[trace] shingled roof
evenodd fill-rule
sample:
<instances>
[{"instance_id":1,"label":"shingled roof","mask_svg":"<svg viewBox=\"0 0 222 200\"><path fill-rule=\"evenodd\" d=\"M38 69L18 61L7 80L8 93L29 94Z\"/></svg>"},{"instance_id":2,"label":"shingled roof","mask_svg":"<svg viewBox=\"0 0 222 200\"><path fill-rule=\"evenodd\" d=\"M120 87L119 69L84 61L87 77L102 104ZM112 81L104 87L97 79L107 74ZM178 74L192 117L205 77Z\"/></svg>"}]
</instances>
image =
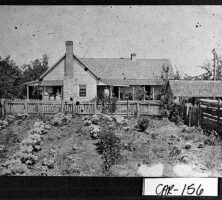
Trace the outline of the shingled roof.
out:
<instances>
[{"instance_id":1,"label":"shingled roof","mask_svg":"<svg viewBox=\"0 0 222 200\"><path fill-rule=\"evenodd\" d=\"M133 61L129 58L80 58L79 60L88 68L98 76L99 78L104 79L117 79L121 80L126 79L136 80L141 79L158 79L161 75L163 68L169 66L169 73L173 75L173 71L170 60L166 59L137 59Z\"/></svg>"},{"instance_id":2,"label":"shingled roof","mask_svg":"<svg viewBox=\"0 0 222 200\"><path fill-rule=\"evenodd\" d=\"M222 81L201 80L200 80L169 80L168 85L169 86L167 86L169 90L173 95L173 96L186 97L222 97Z\"/></svg>"}]
</instances>

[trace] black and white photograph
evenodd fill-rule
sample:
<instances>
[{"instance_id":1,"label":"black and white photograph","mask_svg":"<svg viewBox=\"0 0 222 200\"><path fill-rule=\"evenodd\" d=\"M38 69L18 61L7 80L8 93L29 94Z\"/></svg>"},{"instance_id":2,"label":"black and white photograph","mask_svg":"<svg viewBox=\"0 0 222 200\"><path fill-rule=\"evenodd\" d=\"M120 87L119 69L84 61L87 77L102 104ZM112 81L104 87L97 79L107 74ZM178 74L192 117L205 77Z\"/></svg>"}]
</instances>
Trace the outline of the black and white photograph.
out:
<instances>
[{"instance_id":1,"label":"black and white photograph","mask_svg":"<svg viewBox=\"0 0 222 200\"><path fill-rule=\"evenodd\" d=\"M222 176L222 56L222 6L147 6L143 5L79 6L12 6L0 5L0 12L0 176L47 176L114 177L218 177Z\"/></svg>"}]
</instances>

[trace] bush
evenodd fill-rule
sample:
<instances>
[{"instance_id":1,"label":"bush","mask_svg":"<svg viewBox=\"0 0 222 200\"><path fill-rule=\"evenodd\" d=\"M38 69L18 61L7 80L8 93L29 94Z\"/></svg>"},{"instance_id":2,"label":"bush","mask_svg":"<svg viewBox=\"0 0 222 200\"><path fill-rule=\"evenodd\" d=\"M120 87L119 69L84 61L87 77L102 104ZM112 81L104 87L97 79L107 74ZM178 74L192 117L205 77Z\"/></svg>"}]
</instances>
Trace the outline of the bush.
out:
<instances>
[{"instance_id":1,"label":"bush","mask_svg":"<svg viewBox=\"0 0 222 200\"><path fill-rule=\"evenodd\" d=\"M160 106L161 112L162 117L166 117L167 118L171 121L177 123L175 124L180 125L184 123L183 110L183 105L181 104L177 104L173 102L169 101L166 99L162 101Z\"/></svg>"},{"instance_id":2,"label":"bush","mask_svg":"<svg viewBox=\"0 0 222 200\"><path fill-rule=\"evenodd\" d=\"M149 121L150 123L149 119L145 118L141 119L139 119L138 122L138 126L141 131L145 131L148 127L149 125Z\"/></svg>"},{"instance_id":3,"label":"bush","mask_svg":"<svg viewBox=\"0 0 222 200\"><path fill-rule=\"evenodd\" d=\"M118 99L115 97L107 97L103 98L98 98L96 99L97 103L97 108L100 104L102 107L101 113L102 112L104 114L110 113L114 113L116 110L116 103Z\"/></svg>"},{"instance_id":4,"label":"bush","mask_svg":"<svg viewBox=\"0 0 222 200\"><path fill-rule=\"evenodd\" d=\"M20 159L11 159L13 160L9 160L4 163L4 167L5 167L3 171L3 174L6 175L27 175L29 172L29 170L26 165L22 163Z\"/></svg>"},{"instance_id":5,"label":"bush","mask_svg":"<svg viewBox=\"0 0 222 200\"><path fill-rule=\"evenodd\" d=\"M116 164L119 161L120 157L120 153L121 145L120 140L113 132L107 131L104 130L101 134L100 132L100 140L97 144L97 151L102 154L105 161L104 162L104 171L108 171L112 165Z\"/></svg>"}]
</instances>

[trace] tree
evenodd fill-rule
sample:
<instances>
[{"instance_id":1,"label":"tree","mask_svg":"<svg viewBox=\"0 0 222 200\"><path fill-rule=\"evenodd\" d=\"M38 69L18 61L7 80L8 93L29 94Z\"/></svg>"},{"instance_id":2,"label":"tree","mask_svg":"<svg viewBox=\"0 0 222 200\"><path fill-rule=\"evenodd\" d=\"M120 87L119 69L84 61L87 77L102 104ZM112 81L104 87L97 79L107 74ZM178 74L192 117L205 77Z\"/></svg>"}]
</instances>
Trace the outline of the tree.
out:
<instances>
[{"instance_id":1,"label":"tree","mask_svg":"<svg viewBox=\"0 0 222 200\"><path fill-rule=\"evenodd\" d=\"M48 57L45 53L42 57L42 59L37 59L33 61L32 60L29 64L25 64L22 66L23 74L23 79L24 83L26 82L33 81L39 79L42 74L48 69Z\"/></svg>"},{"instance_id":2,"label":"tree","mask_svg":"<svg viewBox=\"0 0 222 200\"><path fill-rule=\"evenodd\" d=\"M25 64L22 66L23 76L22 93L24 97L26 93L26 88L25 83L28 82L36 80L38 80L42 74L46 71L47 71L48 67L48 59L49 59L47 55L45 54L44 54L41 59L35 59L35 60L30 62L29 64Z\"/></svg>"},{"instance_id":3,"label":"tree","mask_svg":"<svg viewBox=\"0 0 222 200\"><path fill-rule=\"evenodd\" d=\"M217 54L215 49L214 48L212 52L213 54L213 64L211 60L205 60L202 66L200 66L204 71L205 69L205 73L200 76L195 77L196 80L200 79L203 80L221 80L222 78L221 71L222 73L222 57Z\"/></svg>"},{"instance_id":4,"label":"tree","mask_svg":"<svg viewBox=\"0 0 222 200\"><path fill-rule=\"evenodd\" d=\"M19 98L21 95L21 90L22 76L22 72L16 64L10 58L10 56L8 56L4 59L3 60L0 56L0 71L2 75L0 77L0 98Z\"/></svg>"}]
</instances>

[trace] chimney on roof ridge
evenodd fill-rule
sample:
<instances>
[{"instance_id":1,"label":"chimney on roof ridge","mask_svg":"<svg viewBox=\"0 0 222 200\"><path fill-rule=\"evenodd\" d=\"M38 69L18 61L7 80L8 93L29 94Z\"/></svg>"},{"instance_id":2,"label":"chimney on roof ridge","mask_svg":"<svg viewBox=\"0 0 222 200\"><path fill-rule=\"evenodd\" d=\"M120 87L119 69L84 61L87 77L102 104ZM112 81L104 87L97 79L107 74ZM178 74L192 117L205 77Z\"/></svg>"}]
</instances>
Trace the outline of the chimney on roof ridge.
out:
<instances>
[{"instance_id":1,"label":"chimney on roof ridge","mask_svg":"<svg viewBox=\"0 0 222 200\"><path fill-rule=\"evenodd\" d=\"M131 59L132 61L136 61L136 53L131 53Z\"/></svg>"},{"instance_id":2,"label":"chimney on roof ridge","mask_svg":"<svg viewBox=\"0 0 222 200\"><path fill-rule=\"evenodd\" d=\"M66 47L65 63L65 76L73 76L73 41L66 41L65 45Z\"/></svg>"}]
</instances>

